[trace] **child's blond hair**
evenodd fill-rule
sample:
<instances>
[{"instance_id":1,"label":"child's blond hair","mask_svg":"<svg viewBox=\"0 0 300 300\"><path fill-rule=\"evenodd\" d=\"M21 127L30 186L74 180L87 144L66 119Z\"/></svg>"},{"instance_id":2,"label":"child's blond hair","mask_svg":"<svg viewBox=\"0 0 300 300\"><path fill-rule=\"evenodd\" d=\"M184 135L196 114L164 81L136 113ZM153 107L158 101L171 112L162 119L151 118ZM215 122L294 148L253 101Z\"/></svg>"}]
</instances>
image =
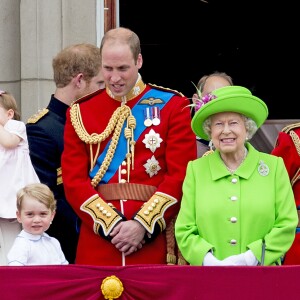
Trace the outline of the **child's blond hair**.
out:
<instances>
[{"instance_id":1,"label":"child's blond hair","mask_svg":"<svg viewBox=\"0 0 300 300\"><path fill-rule=\"evenodd\" d=\"M22 208L22 202L25 196L27 196L35 199L41 203L43 203L46 207L52 211L52 212L56 210L56 201L53 193L48 186L42 183L32 183L34 184L29 184L22 188L17 192L17 208L19 212Z\"/></svg>"}]
</instances>

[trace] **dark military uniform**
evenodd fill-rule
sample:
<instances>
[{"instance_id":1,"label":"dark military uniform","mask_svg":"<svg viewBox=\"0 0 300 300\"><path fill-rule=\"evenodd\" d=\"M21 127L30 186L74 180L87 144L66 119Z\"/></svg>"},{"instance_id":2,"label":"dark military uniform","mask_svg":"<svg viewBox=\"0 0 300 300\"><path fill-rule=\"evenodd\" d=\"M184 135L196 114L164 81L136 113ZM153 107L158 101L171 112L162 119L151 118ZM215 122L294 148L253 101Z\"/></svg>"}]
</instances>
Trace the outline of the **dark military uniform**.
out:
<instances>
[{"instance_id":1,"label":"dark military uniform","mask_svg":"<svg viewBox=\"0 0 300 300\"><path fill-rule=\"evenodd\" d=\"M73 210L66 200L62 182L61 167L61 157L63 150L64 143L63 138L64 128L66 120L66 112L69 106L57 99L52 95L49 106L28 119L26 126L31 160L41 182L47 185L52 190L57 201L57 209L55 217L52 224L47 232L50 235L56 238L60 241L62 249L68 262L73 264L75 260L78 237L79 223L78 218Z\"/></svg>"}]
</instances>

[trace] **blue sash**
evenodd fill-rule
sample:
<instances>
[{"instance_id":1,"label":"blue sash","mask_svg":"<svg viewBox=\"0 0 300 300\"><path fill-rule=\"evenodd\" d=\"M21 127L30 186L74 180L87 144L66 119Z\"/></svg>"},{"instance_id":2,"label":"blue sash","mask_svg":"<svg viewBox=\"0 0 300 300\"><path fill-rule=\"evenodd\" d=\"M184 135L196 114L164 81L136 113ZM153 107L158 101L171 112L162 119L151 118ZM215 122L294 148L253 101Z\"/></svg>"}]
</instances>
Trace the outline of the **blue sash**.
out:
<instances>
[{"instance_id":1,"label":"blue sash","mask_svg":"<svg viewBox=\"0 0 300 300\"><path fill-rule=\"evenodd\" d=\"M151 107L151 100L144 101L151 98L163 100L162 101L155 101L154 103L161 111L164 106L174 95L174 93L161 91L162 90L151 89L140 99L132 109L132 115L135 117L137 126L134 131L135 142L137 141L143 131L147 128L144 124L144 111L145 107ZM127 150L127 140L123 134L121 134L119 140L114 156L104 176L99 184L104 184L108 182L113 176L116 172L126 156ZM93 169L89 175L92 180L96 175L107 153L111 140L110 140L101 154L98 158L95 165ZM126 125L125 121L122 130L123 133ZM161 102L163 103L157 103Z\"/></svg>"}]
</instances>

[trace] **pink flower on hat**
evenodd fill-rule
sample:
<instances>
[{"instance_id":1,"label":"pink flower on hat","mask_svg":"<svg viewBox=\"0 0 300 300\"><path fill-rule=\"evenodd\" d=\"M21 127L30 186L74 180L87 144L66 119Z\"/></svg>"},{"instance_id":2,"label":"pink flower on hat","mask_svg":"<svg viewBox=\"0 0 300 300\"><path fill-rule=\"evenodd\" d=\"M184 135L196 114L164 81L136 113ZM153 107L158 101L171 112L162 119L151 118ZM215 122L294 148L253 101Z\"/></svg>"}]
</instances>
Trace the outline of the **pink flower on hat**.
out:
<instances>
[{"instance_id":1,"label":"pink flower on hat","mask_svg":"<svg viewBox=\"0 0 300 300\"><path fill-rule=\"evenodd\" d=\"M196 112L204 105L212 100L216 98L216 96L210 93L209 93L204 96L200 98L202 99L197 99L195 105L195 112Z\"/></svg>"}]
</instances>

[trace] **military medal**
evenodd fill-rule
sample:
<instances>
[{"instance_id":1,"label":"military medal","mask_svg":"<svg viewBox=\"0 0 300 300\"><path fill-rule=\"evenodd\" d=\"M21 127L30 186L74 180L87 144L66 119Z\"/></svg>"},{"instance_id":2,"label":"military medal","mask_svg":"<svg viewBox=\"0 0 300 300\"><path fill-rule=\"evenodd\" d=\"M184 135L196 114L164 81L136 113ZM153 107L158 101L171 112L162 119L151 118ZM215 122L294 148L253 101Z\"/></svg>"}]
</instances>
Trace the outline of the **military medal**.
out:
<instances>
[{"instance_id":1,"label":"military medal","mask_svg":"<svg viewBox=\"0 0 300 300\"><path fill-rule=\"evenodd\" d=\"M269 167L262 161L259 162L258 171L261 176L267 176L269 173Z\"/></svg>"},{"instance_id":2,"label":"military medal","mask_svg":"<svg viewBox=\"0 0 300 300\"><path fill-rule=\"evenodd\" d=\"M152 121L153 125L157 126L158 125L160 124L160 111L159 107L152 107L152 114L153 118Z\"/></svg>"},{"instance_id":3,"label":"military medal","mask_svg":"<svg viewBox=\"0 0 300 300\"><path fill-rule=\"evenodd\" d=\"M143 165L145 168L147 175L148 173L150 177L152 177L158 173L158 171L162 168L159 165L159 163L153 155L151 158L152 159L148 159L146 164Z\"/></svg>"},{"instance_id":4,"label":"military medal","mask_svg":"<svg viewBox=\"0 0 300 300\"><path fill-rule=\"evenodd\" d=\"M149 149L154 153L156 149L160 147L160 143L164 140L161 139L159 134L157 133L152 129L151 129L148 134L145 134L145 139L144 137L143 143L147 146L145 147Z\"/></svg>"},{"instance_id":5,"label":"military medal","mask_svg":"<svg viewBox=\"0 0 300 300\"><path fill-rule=\"evenodd\" d=\"M148 106L144 111L144 124L146 127L150 127L152 124L151 116L150 113L150 109Z\"/></svg>"}]
</instances>

